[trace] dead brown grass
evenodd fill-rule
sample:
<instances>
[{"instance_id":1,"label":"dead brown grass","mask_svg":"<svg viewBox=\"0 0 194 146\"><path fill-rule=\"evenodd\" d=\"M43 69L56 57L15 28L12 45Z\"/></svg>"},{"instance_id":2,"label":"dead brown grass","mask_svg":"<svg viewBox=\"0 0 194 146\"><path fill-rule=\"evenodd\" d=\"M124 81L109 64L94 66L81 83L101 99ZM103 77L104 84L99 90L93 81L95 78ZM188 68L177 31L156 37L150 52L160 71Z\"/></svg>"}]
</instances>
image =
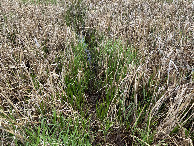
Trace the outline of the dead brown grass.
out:
<instances>
[{"instance_id":1,"label":"dead brown grass","mask_svg":"<svg viewBox=\"0 0 194 146\"><path fill-rule=\"evenodd\" d=\"M61 111L67 116L74 115L74 111L68 103L62 104L60 100L57 99L56 92L62 95L64 85L61 81L62 76L56 75L57 64L55 60L57 56L62 55L68 59L70 56L70 52L63 51L68 44L75 41L75 36L71 29L66 26L64 20L64 7L62 7L51 5L25 5L17 1L10 1L2 0L0 6L1 28L0 35L1 39L0 62L0 89L1 113L4 118L1 118L0 124L4 130L9 130L17 136L17 132L15 133L10 126L10 122L14 123L19 129L28 124L38 123L41 116L37 109L42 101L47 105L45 111L48 111L47 115L52 113L52 106L56 108L58 112ZM9 118L10 110L12 111L12 116L17 120L15 121ZM11 143L11 141L3 139L1 134L1 140L9 142L7 144ZM35 76L33 77L30 75L32 72ZM38 83L40 87L38 91L37 88ZM22 133L18 133L22 139ZM35 80L36 86L34 83Z\"/></svg>"},{"instance_id":2,"label":"dead brown grass","mask_svg":"<svg viewBox=\"0 0 194 146\"><path fill-rule=\"evenodd\" d=\"M121 81L119 87L125 91L123 104L127 105L132 102L138 107L138 103L143 101L142 90L145 86L152 94L153 103L149 107L145 119L149 119L150 125L152 121L158 121L153 145L160 144L163 139L170 145L192 145L192 140L190 136L185 136L185 132L181 132L188 128L193 129L193 125L186 125L187 121L193 119L193 99L194 95L193 72L194 65L193 40L193 3L190 1L175 1L174 3L150 0L149 1L139 0L132 1L122 0L107 1L95 0L85 1L88 8L85 21L85 29L94 28L101 34L110 39L121 39L125 45L131 45L137 50L139 58L139 65L131 64L128 65L128 73L125 78ZM1 109L0 129L13 134L24 142L23 132L19 132L22 126L39 122L40 114L37 110L38 105L43 101L47 106L47 115L51 114L52 108L56 108L58 112L62 111L65 116L79 116L78 112L67 102L63 103L59 100L58 96L65 95L64 90L65 83L62 82L64 75L70 71L68 62L73 56L70 43L77 43L75 31L66 25L64 18L67 3L60 2L56 5L50 4L40 4L36 5L32 4L23 4L16 0L11 1L7 0L1 0L0 5L0 103ZM61 74L56 73L59 67L55 60L57 56L65 58L65 62ZM116 121L116 104L111 104L107 117ZM0 140L11 143L11 138L7 137L1 133ZM178 125L180 129L176 135L171 135L171 131ZM134 126L139 116L134 111ZM14 131L10 123L16 124L18 130ZM130 100L130 92L134 92L134 98ZM165 104L165 109L161 111L162 104ZM16 121L9 117L10 112ZM37 91L37 84L39 84L39 88ZM30 76L32 72L35 76ZM105 39L101 45L107 40ZM153 126L149 125L150 129Z\"/></svg>"}]
</instances>

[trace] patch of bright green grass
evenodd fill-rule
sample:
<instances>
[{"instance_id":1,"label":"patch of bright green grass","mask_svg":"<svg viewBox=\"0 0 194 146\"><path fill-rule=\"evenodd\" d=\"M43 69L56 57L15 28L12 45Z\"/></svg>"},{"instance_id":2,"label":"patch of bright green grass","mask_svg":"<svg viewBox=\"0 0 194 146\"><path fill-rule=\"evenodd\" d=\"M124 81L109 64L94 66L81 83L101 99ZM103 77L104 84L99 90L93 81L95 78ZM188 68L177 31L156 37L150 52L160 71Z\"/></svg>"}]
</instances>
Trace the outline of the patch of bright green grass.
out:
<instances>
[{"instance_id":1,"label":"patch of bright green grass","mask_svg":"<svg viewBox=\"0 0 194 146\"><path fill-rule=\"evenodd\" d=\"M52 118L44 117L42 118L41 123L33 126L33 128L29 128L32 126L29 126L25 128L26 132L27 141L25 145L73 145L91 145L90 140L91 140L89 135L90 135L89 127L88 126L87 121L83 120L84 119L75 118L75 120L70 118L64 118L62 115L58 116L54 110Z\"/></svg>"},{"instance_id":2,"label":"patch of bright green grass","mask_svg":"<svg viewBox=\"0 0 194 146\"><path fill-rule=\"evenodd\" d=\"M73 47L72 50L73 51L72 58L69 62L69 70L67 74L66 74L64 78L65 86L66 97L63 98L63 100L67 101L72 104L72 106L81 111L83 105L85 101L85 96L84 98L85 91L89 88L88 86L91 74L91 70L87 59L87 55L84 49L83 43L81 42L76 46L71 46Z\"/></svg>"},{"instance_id":3,"label":"patch of bright green grass","mask_svg":"<svg viewBox=\"0 0 194 146\"><path fill-rule=\"evenodd\" d=\"M134 49L129 47L125 48L119 41L112 42L114 41L110 41L101 48L100 49L98 56L96 56L96 58L99 62L98 67L102 69L102 73L99 80L98 79L97 83L100 82L101 87L97 87L98 89L99 90L104 87L105 97L103 97L103 102L99 104L98 108L97 109L97 115L98 113L100 119L104 119L108 111L110 104L116 101L113 101L113 98L118 96L120 98L118 86L120 82L125 76L127 72L127 67L132 61L137 63L136 52Z\"/></svg>"}]
</instances>

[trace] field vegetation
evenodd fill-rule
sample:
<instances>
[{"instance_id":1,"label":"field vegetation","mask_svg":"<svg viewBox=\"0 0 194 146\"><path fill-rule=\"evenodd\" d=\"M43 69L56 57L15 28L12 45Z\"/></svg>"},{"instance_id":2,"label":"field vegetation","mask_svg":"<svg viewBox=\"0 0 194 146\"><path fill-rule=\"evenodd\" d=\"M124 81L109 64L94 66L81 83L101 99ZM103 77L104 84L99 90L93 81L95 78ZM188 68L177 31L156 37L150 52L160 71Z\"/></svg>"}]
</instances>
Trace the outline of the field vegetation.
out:
<instances>
[{"instance_id":1,"label":"field vegetation","mask_svg":"<svg viewBox=\"0 0 194 146\"><path fill-rule=\"evenodd\" d=\"M193 117L194 83L193 20L193 1L187 0L99 0L0 0L0 145L129 145L182 145L186 146L193 145L194 133Z\"/></svg>"}]
</instances>

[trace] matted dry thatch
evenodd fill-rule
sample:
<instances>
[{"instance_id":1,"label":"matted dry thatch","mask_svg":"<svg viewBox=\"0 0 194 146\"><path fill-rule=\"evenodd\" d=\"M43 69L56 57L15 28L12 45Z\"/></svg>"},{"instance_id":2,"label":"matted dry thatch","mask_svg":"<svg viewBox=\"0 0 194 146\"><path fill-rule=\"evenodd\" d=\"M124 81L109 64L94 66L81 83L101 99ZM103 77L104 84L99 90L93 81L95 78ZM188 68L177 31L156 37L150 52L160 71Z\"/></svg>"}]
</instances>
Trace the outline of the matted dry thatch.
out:
<instances>
[{"instance_id":1,"label":"matted dry thatch","mask_svg":"<svg viewBox=\"0 0 194 146\"><path fill-rule=\"evenodd\" d=\"M184 124L189 120L193 118L193 99L194 95L193 72L194 65L193 40L193 3L190 1L177 1L171 2L150 0L146 1L142 0L115 0L111 1L101 0L82 1L87 7L85 21L85 30L90 29L96 29L99 34L103 34L108 39L121 39L124 45L130 45L135 48L140 59L137 67L134 63L128 65L128 72L125 77L118 86L125 91L123 95L124 99L123 103L127 106L130 103L134 103L138 108L138 103L143 101L142 89L145 85L153 93L152 100L155 102L149 106L145 119L159 121L156 130L155 139L153 144L160 144L158 141L165 139L167 143L179 145L192 145L192 140L184 135ZM60 96L65 95L63 89L65 85L62 81L64 74L68 73L68 60L72 60L73 54L71 48L71 43L77 44L75 29L67 26L64 18L66 10L72 1L65 2L59 1L56 5L50 4L24 4L17 0L1 0L0 5L0 97L1 113L5 117L0 119L0 127L24 141L23 134L13 130L8 121L12 121L20 129L24 125L36 123L40 116L36 110L36 105L40 105L42 100L47 106L48 116L51 108L56 108L58 112L62 111L65 116L79 116L78 112L68 102L63 103L58 99L56 93ZM116 120L117 104L111 103L107 117L112 120ZM66 62L63 65L61 74L57 74L59 67L56 61L57 57L65 58ZM176 136L170 138L170 132L178 125L181 129ZM0 134L0 141L9 141L11 138L4 136ZM8 115L12 109L12 114L17 121L10 119ZM132 117L135 126L137 118L135 113ZM160 108L164 103L167 108L161 112ZM39 90L37 90L33 80L39 83ZM115 144L117 143L110 138L109 143ZM129 99L132 92L135 94L133 99ZM192 129L194 125L185 125ZM127 135L121 132L122 138ZM107 42L104 40L101 45ZM150 80L153 81L150 87ZM33 78L30 73L35 75Z\"/></svg>"},{"instance_id":2,"label":"matted dry thatch","mask_svg":"<svg viewBox=\"0 0 194 146\"><path fill-rule=\"evenodd\" d=\"M41 115L37 115L36 107L39 106L42 101L47 105L48 109L45 109L49 112L46 114L51 114L52 110L51 105L59 111L63 112L64 115L69 116L76 114L69 103L62 103L56 97L56 92L63 94L62 87L64 85L61 81L61 77L56 73L57 65L55 62L56 57L61 55L71 58L70 51L61 53L70 43L75 41L75 33L65 24L64 19L65 5L61 6L49 5L41 4L43 5L32 5L26 4L16 1L2 0L0 3L0 16L1 20L0 29L0 88L1 113L5 115L9 113L12 108L12 113L17 120L16 124L12 119L11 121L17 125L19 129L28 124L32 124L37 122ZM8 116L5 118L1 118L1 126L3 126L5 130L16 134L9 125L9 120ZM33 80L36 80L40 87L38 91L37 90ZM1 134L1 141L10 141L3 139ZM34 78L30 75L32 72L35 76ZM54 98L51 98L51 94L55 96ZM24 139L21 135L18 137Z\"/></svg>"}]
</instances>

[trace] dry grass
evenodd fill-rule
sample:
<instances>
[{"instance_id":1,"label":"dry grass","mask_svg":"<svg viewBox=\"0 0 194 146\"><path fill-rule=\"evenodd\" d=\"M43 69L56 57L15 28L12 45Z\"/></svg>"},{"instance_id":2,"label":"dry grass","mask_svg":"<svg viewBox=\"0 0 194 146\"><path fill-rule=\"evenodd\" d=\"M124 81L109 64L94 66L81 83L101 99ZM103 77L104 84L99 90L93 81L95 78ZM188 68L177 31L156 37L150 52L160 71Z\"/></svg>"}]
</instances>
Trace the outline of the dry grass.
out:
<instances>
[{"instance_id":1,"label":"dry grass","mask_svg":"<svg viewBox=\"0 0 194 146\"><path fill-rule=\"evenodd\" d=\"M108 109L105 120L113 122L110 130L106 136L100 132L96 132L96 141L90 141L94 144L128 145L137 144L153 145L165 143L172 145L192 145L193 135L193 113L194 81L193 24L193 3L190 1L176 1L172 2L148 0L150 1L140 0L130 1L124 0L104 1L100 0L82 1L86 7L86 11L84 21L84 30L89 31L95 29L98 34L104 36L104 39L98 43L98 48L102 49L109 39L114 41L120 39L124 48L130 46L134 48L137 54L138 62L133 61L129 64L126 64L127 71L124 77L114 82L116 93ZM77 31L75 27L67 26L65 18L66 12L71 1L65 2L59 1L55 4L37 4L23 3L17 0L1 0L0 5L0 132L0 144L7 145L14 144L14 140L13 135L23 143L26 142L25 132L24 127L39 124L42 116L52 117L52 112L55 108L59 117L60 113L65 117L74 119L75 117L84 118L78 108L70 103L64 89L69 85L63 79L73 71L71 63L76 56L72 50L72 44L78 45ZM121 118L118 118L118 107L122 105L124 109L133 104L130 125L136 129L131 128L127 129L123 117L128 114L130 109L125 111L121 114ZM104 68L99 68L96 77L103 78L104 74L107 70L106 66L107 58L104 58ZM95 115L91 121L97 127L93 132L104 124ZM88 92L83 95L88 106L96 103L91 103ZM138 129L145 129L146 136L142 136ZM150 131L153 136L152 142L149 141ZM80 77L84 76L81 71L76 74ZM44 109L39 109L44 102ZM61 96L67 99L62 101ZM95 112L93 108L89 113ZM83 27L78 23L79 28ZM102 96L106 91L102 91ZM103 100L99 98L99 103Z\"/></svg>"},{"instance_id":2,"label":"dry grass","mask_svg":"<svg viewBox=\"0 0 194 146\"><path fill-rule=\"evenodd\" d=\"M62 111L64 115L72 116L76 113L68 103L63 103L56 97L56 93L60 95L63 94L63 88L64 84L60 81L62 77L55 73L59 65L54 61L58 55L66 56L67 58L71 57L69 52L63 51L65 47L68 47L68 44L75 41L75 36L71 29L66 26L63 18L64 12L64 8L62 7L51 5L25 5L20 3L22 2L1 1L0 14L1 12L1 51L0 55L1 61L0 74L1 108L2 116L8 115L1 119L1 126L6 129L16 134L10 125L11 119L8 118L10 113L16 120L12 122L17 126L17 130L28 124L37 123L42 115L37 111L37 109L42 101L46 105L47 109L45 109L46 114L52 116L52 108L56 108L58 112ZM8 141L3 138L1 134L1 141ZM35 41L37 38L37 44Z\"/></svg>"}]
</instances>

